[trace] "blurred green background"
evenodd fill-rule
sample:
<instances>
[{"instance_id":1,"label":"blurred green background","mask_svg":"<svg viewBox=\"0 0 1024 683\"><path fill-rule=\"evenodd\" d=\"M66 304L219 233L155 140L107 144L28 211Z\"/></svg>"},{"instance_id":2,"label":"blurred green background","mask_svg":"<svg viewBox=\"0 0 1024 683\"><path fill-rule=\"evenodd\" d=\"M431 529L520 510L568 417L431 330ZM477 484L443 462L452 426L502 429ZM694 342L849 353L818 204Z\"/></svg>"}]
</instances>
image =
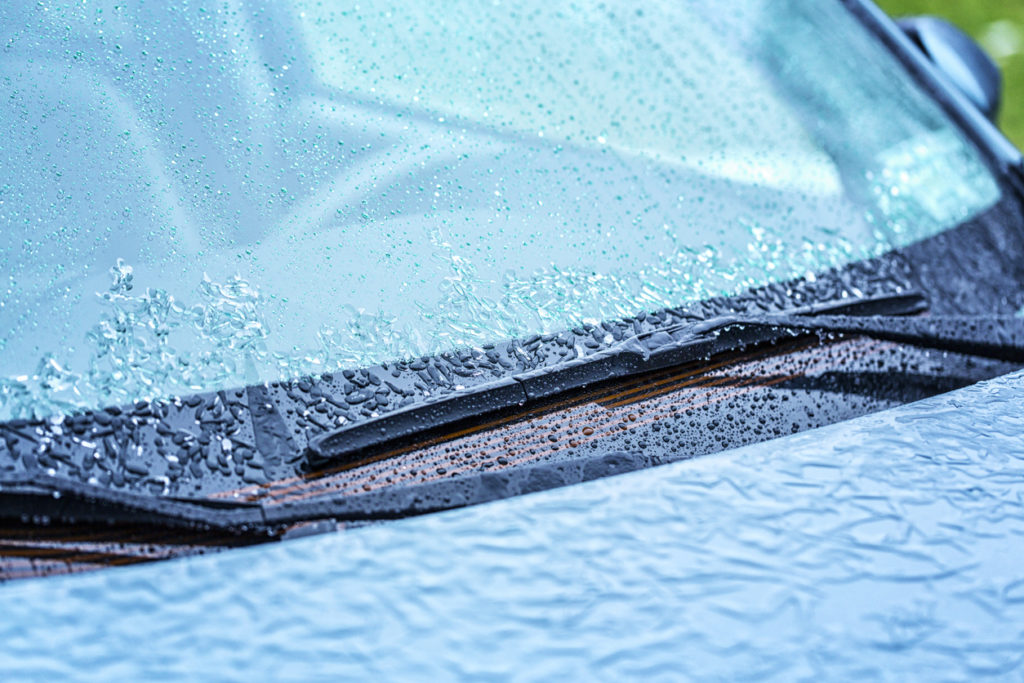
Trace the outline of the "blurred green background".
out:
<instances>
[{"instance_id":1,"label":"blurred green background","mask_svg":"<svg viewBox=\"0 0 1024 683\"><path fill-rule=\"evenodd\" d=\"M1002 69L1004 81L1003 100L999 121L1004 132L1019 148L1024 149L1024 0L875 0L880 7L894 17L910 15L933 15L947 19L974 37L996 61Z\"/></svg>"}]
</instances>

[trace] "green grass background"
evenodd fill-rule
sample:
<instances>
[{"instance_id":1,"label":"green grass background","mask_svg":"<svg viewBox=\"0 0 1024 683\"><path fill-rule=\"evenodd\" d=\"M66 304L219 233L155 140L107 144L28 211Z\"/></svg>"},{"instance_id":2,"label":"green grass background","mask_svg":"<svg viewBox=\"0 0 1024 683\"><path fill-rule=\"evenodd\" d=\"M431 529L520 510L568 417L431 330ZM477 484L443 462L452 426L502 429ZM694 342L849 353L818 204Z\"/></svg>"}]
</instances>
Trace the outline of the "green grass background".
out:
<instances>
[{"instance_id":1,"label":"green grass background","mask_svg":"<svg viewBox=\"0 0 1024 683\"><path fill-rule=\"evenodd\" d=\"M1004 81L1002 106L999 118L1000 127L1018 148L1024 149L1024 0L876 0L877 4L892 16L931 15L945 18L973 36L1001 67Z\"/></svg>"}]
</instances>

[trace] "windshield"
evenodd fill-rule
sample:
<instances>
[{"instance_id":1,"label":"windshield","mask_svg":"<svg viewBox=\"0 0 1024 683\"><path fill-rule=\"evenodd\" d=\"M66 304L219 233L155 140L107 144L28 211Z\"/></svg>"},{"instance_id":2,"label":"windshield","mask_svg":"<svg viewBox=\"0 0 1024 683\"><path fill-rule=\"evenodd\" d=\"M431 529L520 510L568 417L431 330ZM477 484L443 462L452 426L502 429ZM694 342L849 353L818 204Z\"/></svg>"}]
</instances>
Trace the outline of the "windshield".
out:
<instances>
[{"instance_id":1,"label":"windshield","mask_svg":"<svg viewBox=\"0 0 1024 683\"><path fill-rule=\"evenodd\" d=\"M1000 190L972 147L893 59L839 4L820 0L626 3L568 2L323 3L312 0L120 4L101 0L60 7L48 2L7 2L0 10L3 137L0 141L0 256L7 279L0 307L0 418L31 416L330 371L548 332L668 307L814 273L903 246L961 222L997 201Z\"/></svg>"}]
</instances>

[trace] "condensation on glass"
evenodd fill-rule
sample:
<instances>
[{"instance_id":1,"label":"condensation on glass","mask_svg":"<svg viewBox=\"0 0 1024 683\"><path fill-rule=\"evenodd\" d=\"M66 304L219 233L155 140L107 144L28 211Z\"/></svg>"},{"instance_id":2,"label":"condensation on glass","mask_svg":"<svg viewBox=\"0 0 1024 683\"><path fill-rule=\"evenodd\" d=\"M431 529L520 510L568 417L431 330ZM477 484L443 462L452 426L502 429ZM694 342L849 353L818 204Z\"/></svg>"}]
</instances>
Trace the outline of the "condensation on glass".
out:
<instances>
[{"instance_id":1,"label":"condensation on glass","mask_svg":"<svg viewBox=\"0 0 1024 683\"><path fill-rule=\"evenodd\" d=\"M470 346L653 310L817 272L915 241L962 221L998 200L998 186L962 135L837 1L592 3L584 2L323 3L314 1L117 3L103 0L71 3L6 1L0 8L0 123L0 258L4 279L0 310L0 417L36 415L325 371Z\"/></svg>"}]
</instances>

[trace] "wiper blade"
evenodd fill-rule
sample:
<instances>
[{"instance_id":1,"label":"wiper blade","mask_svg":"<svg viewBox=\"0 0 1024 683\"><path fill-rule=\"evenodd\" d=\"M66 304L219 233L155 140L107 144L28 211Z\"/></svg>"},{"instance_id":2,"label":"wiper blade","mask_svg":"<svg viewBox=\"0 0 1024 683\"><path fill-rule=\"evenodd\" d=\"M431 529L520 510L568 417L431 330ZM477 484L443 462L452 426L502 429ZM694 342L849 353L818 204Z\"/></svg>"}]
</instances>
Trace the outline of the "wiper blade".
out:
<instances>
[{"instance_id":1,"label":"wiper blade","mask_svg":"<svg viewBox=\"0 0 1024 683\"><path fill-rule=\"evenodd\" d=\"M520 374L388 414L355 425L343 427L313 438L308 446L312 463L352 464L365 458L365 450L451 428L458 423L499 411L513 409L575 391L598 382L620 379L691 362L790 336L796 331L852 333L1003 359L1006 345L984 345L985 335L973 334L969 323L941 328L913 327L914 318L901 317L927 310L927 301L918 292L884 297L844 299L773 313L732 315L675 325L628 338L603 351L565 363ZM986 329L988 333L1007 322L1001 318Z\"/></svg>"}]
</instances>

